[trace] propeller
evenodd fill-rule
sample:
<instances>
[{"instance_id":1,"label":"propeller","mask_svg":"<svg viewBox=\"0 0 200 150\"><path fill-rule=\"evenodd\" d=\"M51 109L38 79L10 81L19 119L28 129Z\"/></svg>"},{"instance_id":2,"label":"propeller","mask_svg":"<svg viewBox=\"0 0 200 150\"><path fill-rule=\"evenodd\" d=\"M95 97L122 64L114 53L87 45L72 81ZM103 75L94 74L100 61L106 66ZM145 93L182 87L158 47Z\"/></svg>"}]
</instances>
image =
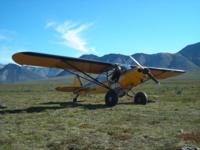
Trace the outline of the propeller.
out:
<instances>
[{"instance_id":1,"label":"propeller","mask_svg":"<svg viewBox=\"0 0 200 150\"><path fill-rule=\"evenodd\" d=\"M131 56L130 57L142 70L141 71L145 74L147 74L149 78L153 80L155 83L160 84L160 83L154 76L151 72L150 69L143 67L136 59Z\"/></svg>"}]
</instances>

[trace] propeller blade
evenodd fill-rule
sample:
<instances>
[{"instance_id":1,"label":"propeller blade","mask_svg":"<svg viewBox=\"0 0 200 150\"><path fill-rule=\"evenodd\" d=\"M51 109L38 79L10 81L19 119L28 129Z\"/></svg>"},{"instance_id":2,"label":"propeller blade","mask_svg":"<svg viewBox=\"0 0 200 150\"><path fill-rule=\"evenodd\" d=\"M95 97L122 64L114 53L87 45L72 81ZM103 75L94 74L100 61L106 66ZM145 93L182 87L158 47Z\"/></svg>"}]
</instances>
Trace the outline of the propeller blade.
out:
<instances>
[{"instance_id":1,"label":"propeller blade","mask_svg":"<svg viewBox=\"0 0 200 150\"><path fill-rule=\"evenodd\" d=\"M150 79L152 79L155 83L160 84L160 83L154 76L150 71L148 68L144 68L136 59L131 56L130 57L137 65L143 69L143 73L148 75Z\"/></svg>"},{"instance_id":2,"label":"propeller blade","mask_svg":"<svg viewBox=\"0 0 200 150\"><path fill-rule=\"evenodd\" d=\"M136 64L142 68L144 68L137 60L130 55L130 57Z\"/></svg>"},{"instance_id":3,"label":"propeller blade","mask_svg":"<svg viewBox=\"0 0 200 150\"><path fill-rule=\"evenodd\" d=\"M160 83L149 71L147 74L149 77L150 78L157 84L161 84Z\"/></svg>"},{"instance_id":4,"label":"propeller blade","mask_svg":"<svg viewBox=\"0 0 200 150\"><path fill-rule=\"evenodd\" d=\"M145 74L147 74L150 79L151 79L158 84L160 84L160 83L154 76L148 68L144 68L142 72Z\"/></svg>"}]
</instances>

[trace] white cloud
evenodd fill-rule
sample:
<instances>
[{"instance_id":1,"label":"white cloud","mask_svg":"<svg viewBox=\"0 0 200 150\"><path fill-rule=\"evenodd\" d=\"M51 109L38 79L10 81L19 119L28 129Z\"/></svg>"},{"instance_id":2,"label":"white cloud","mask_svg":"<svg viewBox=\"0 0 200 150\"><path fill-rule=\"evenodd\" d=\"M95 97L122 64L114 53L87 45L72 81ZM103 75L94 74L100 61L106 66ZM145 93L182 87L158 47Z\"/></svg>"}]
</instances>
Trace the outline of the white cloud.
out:
<instances>
[{"instance_id":1,"label":"white cloud","mask_svg":"<svg viewBox=\"0 0 200 150\"><path fill-rule=\"evenodd\" d=\"M51 27L53 27L56 23L54 21L50 21L46 24L46 28Z\"/></svg>"},{"instance_id":2,"label":"white cloud","mask_svg":"<svg viewBox=\"0 0 200 150\"><path fill-rule=\"evenodd\" d=\"M60 24L53 21L51 21L47 23L46 28L52 27L60 36L62 40L62 41L58 43L61 43L69 47L77 50L82 53L84 53L95 52L95 48L89 47L88 48L88 43L86 41L82 36L81 38L81 33L87 29L88 29L90 25L88 24L83 24L79 25L69 21L65 21L64 23Z\"/></svg>"}]
</instances>

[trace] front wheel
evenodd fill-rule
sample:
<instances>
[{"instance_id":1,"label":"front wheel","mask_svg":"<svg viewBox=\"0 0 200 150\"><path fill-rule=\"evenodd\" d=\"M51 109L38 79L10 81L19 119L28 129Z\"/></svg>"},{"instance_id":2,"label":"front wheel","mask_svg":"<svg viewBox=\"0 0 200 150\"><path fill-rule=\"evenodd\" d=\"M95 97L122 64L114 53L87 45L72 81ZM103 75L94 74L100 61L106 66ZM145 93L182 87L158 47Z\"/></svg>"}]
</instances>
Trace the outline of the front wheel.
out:
<instances>
[{"instance_id":1,"label":"front wheel","mask_svg":"<svg viewBox=\"0 0 200 150\"><path fill-rule=\"evenodd\" d=\"M135 104L143 104L143 105L147 104L148 100L148 97L146 93L142 92L139 92L135 94L134 101Z\"/></svg>"},{"instance_id":2,"label":"front wheel","mask_svg":"<svg viewBox=\"0 0 200 150\"><path fill-rule=\"evenodd\" d=\"M118 97L117 93L113 90L110 90L106 93L105 98L105 102L106 106L107 106L111 107L116 105L118 101Z\"/></svg>"}]
</instances>

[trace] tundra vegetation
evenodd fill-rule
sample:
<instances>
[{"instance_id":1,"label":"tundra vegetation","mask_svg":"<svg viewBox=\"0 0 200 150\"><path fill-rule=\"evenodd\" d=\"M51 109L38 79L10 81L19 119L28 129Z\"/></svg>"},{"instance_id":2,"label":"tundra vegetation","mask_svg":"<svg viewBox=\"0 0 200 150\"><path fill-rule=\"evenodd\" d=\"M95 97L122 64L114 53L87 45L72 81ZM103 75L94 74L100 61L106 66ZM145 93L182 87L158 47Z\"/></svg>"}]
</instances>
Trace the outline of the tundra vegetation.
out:
<instances>
[{"instance_id":1,"label":"tundra vegetation","mask_svg":"<svg viewBox=\"0 0 200 150\"><path fill-rule=\"evenodd\" d=\"M103 149L107 150L122 149L164 150L175 149L186 146L200 147L200 81L199 72L187 73L177 78L161 81L161 85L156 85L151 81L145 83L133 89L134 92L139 91L144 91L148 93L151 102L146 105L135 105L129 97L120 98L119 104L114 107L108 108L104 106L104 95L90 95L79 98L79 102L76 106L72 104L72 95L65 93L55 91L54 88L59 85L64 85L68 83L69 78L60 78L12 84L0 84L0 149L5 150L16 149L14 150L29 149L48 149L52 150L65 149Z\"/></svg>"}]
</instances>

